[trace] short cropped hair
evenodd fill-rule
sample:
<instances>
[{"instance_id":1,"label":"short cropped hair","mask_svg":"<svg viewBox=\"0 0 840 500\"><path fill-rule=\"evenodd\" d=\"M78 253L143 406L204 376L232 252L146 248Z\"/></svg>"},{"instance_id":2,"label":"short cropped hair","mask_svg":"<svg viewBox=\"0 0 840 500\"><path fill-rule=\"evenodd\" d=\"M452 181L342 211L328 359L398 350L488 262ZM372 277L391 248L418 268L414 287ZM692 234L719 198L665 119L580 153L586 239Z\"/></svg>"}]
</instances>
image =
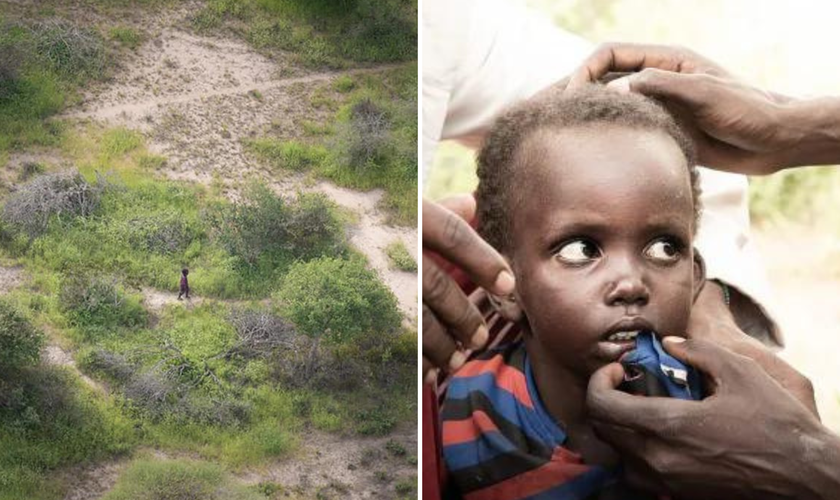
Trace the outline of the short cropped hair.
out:
<instances>
[{"instance_id":1,"label":"short cropped hair","mask_svg":"<svg viewBox=\"0 0 840 500\"><path fill-rule=\"evenodd\" d=\"M701 212L699 196L700 192L694 143L664 107L652 99L633 93L620 93L608 90L598 83L573 92L566 92L559 88L548 90L510 109L498 118L487 135L478 156L478 188L476 194L477 203L478 231L487 242L503 253L510 249L510 222L513 205L524 193L517 192L517 174L525 167L520 150L525 141L540 131L604 125L625 127L633 129L664 132L674 140L684 155L689 172L695 213L695 229Z\"/></svg>"}]
</instances>

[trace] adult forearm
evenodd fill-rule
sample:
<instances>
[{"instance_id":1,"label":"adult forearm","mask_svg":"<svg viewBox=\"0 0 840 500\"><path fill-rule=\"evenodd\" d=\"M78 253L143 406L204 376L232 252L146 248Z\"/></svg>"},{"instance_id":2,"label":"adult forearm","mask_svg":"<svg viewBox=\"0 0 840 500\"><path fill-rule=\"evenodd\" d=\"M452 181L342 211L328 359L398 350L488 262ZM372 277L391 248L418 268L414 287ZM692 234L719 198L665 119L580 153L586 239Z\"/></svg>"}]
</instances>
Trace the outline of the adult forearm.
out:
<instances>
[{"instance_id":1,"label":"adult forearm","mask_svg":"<svg viewBox=\"0 0 840 500\"><path fill-rule=\"evenodd\" d=\"M782 122L787 138L785 142L791 145L785 154L785 167L791 167L809 165L825 165L840 164L840 97L825 97L812 99L792 100L782 106Z\"/></svg>"}]
</instances>

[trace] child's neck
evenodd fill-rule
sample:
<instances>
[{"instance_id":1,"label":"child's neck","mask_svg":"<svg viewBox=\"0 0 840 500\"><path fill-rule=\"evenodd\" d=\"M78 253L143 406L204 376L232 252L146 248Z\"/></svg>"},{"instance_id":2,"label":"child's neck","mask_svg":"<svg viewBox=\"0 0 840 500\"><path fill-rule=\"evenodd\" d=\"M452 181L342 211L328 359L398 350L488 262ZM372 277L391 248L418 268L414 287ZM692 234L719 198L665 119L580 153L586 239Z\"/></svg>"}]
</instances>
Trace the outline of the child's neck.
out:
<instances>
[{"instance_id":1,"label":"child's neck","mask_svg":"<svg viewBox=\"0 0 840 500\"><path fill-rule=\"evenodd\" d=\"M588 379L573 372L545 355L546 351L538 346L538 342L531 335L525 340L536 386L541 400L547 411L563 429L567 437L565 447L582 455L585 462L590 464L615 465L618 461L618 457L614 450L596 436L586 416L585 404ZM527 348L529 342L533 342L535 348Z\"/></svg>"}]
</instances>

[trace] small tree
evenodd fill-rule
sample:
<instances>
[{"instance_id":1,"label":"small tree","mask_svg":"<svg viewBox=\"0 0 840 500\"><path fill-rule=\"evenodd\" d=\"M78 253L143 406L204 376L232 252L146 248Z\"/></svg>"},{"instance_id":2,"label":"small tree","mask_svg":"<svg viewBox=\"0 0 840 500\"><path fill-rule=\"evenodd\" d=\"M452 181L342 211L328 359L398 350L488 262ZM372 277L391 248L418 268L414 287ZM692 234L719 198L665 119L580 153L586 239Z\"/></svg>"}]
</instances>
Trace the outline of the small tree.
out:
<instances>
[{"instance_id":1,"label":"small tree","mask_svg":"<svg viewBox=\"0 0 840 500\"><path fill-rule=\"evenodd\" d=\"M316 359L320 341L325 338L328 342L341 343L367 332L390 333L400 326L400 315L394 295L360 259L345 260L326 257L307 262L295 264L289 271L278 293L284 315L294 323L298 331L315 339L310 352L308 371L312 368L311 363Z\"/></svg>"},{"instance_id":2,"label":"small tree","mask_svg":"<svg viewBox=\"0 0 840 500\"><path fill-rule=\"evenodd\" d=\"M37 362L43 342L43 334L37 329L22 315L10 305L0 300L0 377L9 372Z\"/></svg>"}]
</instances>

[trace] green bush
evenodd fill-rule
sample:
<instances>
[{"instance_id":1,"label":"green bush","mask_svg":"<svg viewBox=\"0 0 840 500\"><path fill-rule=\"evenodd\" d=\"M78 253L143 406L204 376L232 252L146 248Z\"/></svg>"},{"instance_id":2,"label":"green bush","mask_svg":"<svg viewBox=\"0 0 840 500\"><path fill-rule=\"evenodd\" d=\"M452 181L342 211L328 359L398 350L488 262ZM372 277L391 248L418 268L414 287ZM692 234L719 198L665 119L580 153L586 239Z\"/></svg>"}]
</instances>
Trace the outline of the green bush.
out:
<instances>
[{"instance_id":1,"label":"green bush","mask_svg":"<svg viewBox=\"0 0 840 500\"><path fill-rule=\"evenodd\" d=\"M324 255L342 254L346 248L343 225L335 214L332 203L322 194L299 194L297 198L288 201L275 194L263 185L253 185L246 194L243 202L219 207L211 216L212 223L216 227L218 239L229 252L252 266L258 265L260 261L269 263L272 268L290 259L306 259Z\"/></svg>"},{"instance_id":2,"label":"green bush","mask_svg":"<svg viewBox=\"0 0 840 500\"><path fill-rule=\"evenodd\" d=\"M324 338L334 342L342 342L367 332L390 333L399 327L400 315L395 298L391 292L379 279L375 272L368 269L361 259L346 260L325 257L308 262L296 264L290 268L277 295L282 304L282 310L300 332L313 337Z\"/></svg>"},{"instance_id":3,"label":"green bush","mask_svg":"<svg viewBox=\"0 0 840 500\"><path fill-rule=\"evenodd\" d=\"M417 271L417 263L401 241L395 241L385 247L385 253L389 258L393 267L402 271L411 272Z\"/></svg>"},{"instance_id":4,"label":"green bush","mask_svg":"<svg viewBox=\"0 0 840 500\"><path fill-rule=\"evenodd\" d=\"M135 328L145 326L148 320L148 314L137 297L126 294L117 279L98 276L89 276L77 274L66 277L63 281L60 294L61 303L67 314L71 324L86 330L96 331L120 328Z\"/></svg>"},{"instance_id":5,"label":"green bush","mask_svg":"<svg viewBox=\"0 0 840 500\"><path fill-rule=\"evenodd\" d=\"M9 304L4 301L0 301L0 378L7 372L15 370L25 366L37 363L44 340L43 334L37 329L19 312Z\"/></svg>"}]
</instances>

